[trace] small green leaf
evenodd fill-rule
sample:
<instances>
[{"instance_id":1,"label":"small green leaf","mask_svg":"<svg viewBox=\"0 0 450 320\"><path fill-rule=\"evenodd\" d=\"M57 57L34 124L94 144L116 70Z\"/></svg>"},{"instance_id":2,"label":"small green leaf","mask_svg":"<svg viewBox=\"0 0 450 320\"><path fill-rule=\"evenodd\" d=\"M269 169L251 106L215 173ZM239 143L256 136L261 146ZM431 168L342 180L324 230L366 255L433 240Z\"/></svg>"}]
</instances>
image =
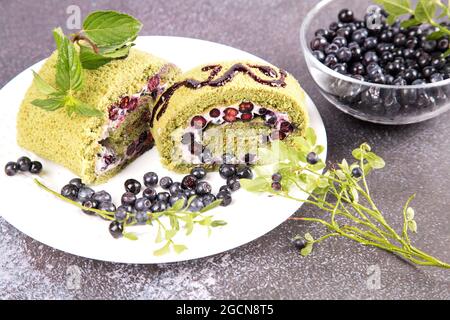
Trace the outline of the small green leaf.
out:
<instances>
[{"instance_id":1,"label":"small green leaf","mask_svg":"<svg viewBox=\"0 0 450 320\"><path fill-rule=\"evenodd\" d=\"M415 20L416 19L420 21L425 22L433 21L433 18L436 12L436 7L434 1L426 0L419 0L417 4L414 13Z\"/></svg>"},{"instance_id":2,"label":"small green leaf","mask_svg":"<svg viewBox=\"0 0 450 320\"><path fill-rule=\"evenodd\" d=\"M47 111L54 111L63 107L64 106L64 102L62 98L49 98L47 99L36 99L31 102L33 105L43 109Z\"/></svg>"},{"instance_id":3,"label":"small green leaf","mask_svg":"<svg viewBox=\"0 0 450 320\"><path fill-rule=\"evenodd\" d=\"M386 22L390 25L392 25L398 20L398 16L390 14L387 18Z\"/></svg>"},{"instance_id":4,"label":"small green leaf","mask_svg":"<svg viewBox=\"0 0 450 320\"><path fill-rule=\"evenodd\" d=\"M82 66L80 61L78 52L75 50L74 45L70 42L68 38L63 35L61 29L57 27L53 32L58 49L58 55L56 69L56 82L58 89L64 92L71 91L75 91L81 89L83 82L83 77Z\"/></svg>"},{"instance_id":5,"label":"small green leaf","mask_svg":"<svg viewBox=\"0 0 450 320\"><path fill-rule=\"evenodd\" d=\"M203 208L200 211L200 213L203 213L211 210L221 205L222 200L218 199L220 200L216 200Z\"/></svg>"},{"instance_id":6,"label":"small green leaf","mask_svg":"<svg viewBox=\"0 0 450 320\"><path fill-rule=\"evenodd\" d=\"M411 19L405 20L401 22L400 26L406 29L411 27L416 26L421 24L421 22L413 18Z\"/></svg>"},{"instance_id":7,"label":"small green leaf","mask_svg":"<svg viewBox=\"0 0 450 320\"><path fill-rule=\"evenodd\" d=\"M305 257L311 254L313 247L314 246L310 243L308 243L302 250L301 248L300 254L304 257Z\"/></svg>"},{"instance_id":8,"label":"small green leaf","mask_svg":"<svg viewBox=\"0 0 450 320\"><path fill-rule=\"evenodd\" d=\"M215 220L211 222L211 227L218 227L227 225L227 222L222 220Z\"/></svg>"},{"instance_id":9,"label":"small green leaf","mask_svg":"<svg viewBox=\"0 0 450 320\"><path fill-rule=\"evenodd\" d=\"M41 78L39 74L32 70L34 78L34 83L39 91L43 94L48 95L49 95L58 91L50 85Z\"/></svg>"},{"instance_id":10,"label":"small green leaf","mask_svg":"<svg viewBox=\"0 0 450 320\"><path fill-rule=\"evenodd\" d=\"M122 45L134 40L141 29L142 25L139 21L132 16L114 11L97 11L87 16L83 23L83 31L98 47Z\"/></svg>"},{"instance_id":11,"label":"small green leaf","mask_svg":"<svg viewBox=\"0 0 450 320\"><path fill-rule=\"evenodd\" d=\"M335 170L334 172L339 179L342 180L346 180L347 178L345 174L344 174L342 170Z\"/></svg>"},{"instance_id":12,"label":"small green leaf","mask_svg":"<svg viewBox=\"0 0 450 320\"><path fill-rule=\"evenodd\" d=\"M307 242L314 242L314 238L313 237L310 233L306 233L304 236L305 240L307 240Z\"/></svg>"},{"instance_id":13,"label":"small green leaf","mask_svg":"<svg viewBox=\"0 0 450 320\"><path fill-rule=\"evenodd\" d=\"M417 224L415 220L411 220L407 222L408 224L408 229L412 232L417 233Z\"/></svg>"},{"instance_id":14,"label":"small green leaf","mask_svg":"<svg viewBox=\"0 0 450 320\"><path fill-rule=\"evenodd\" d=\"M438 40L447 35L445 32L441 31L437 31L427 36L427 40Z\"/></svg>"},{"instance_id":15,"label":"small green leaf","mask_svg":"<svg viewBox=\"0 0 450 320\"><path fill-rule=\"evenodd\" d=\"M73 107L73 112L74 112L80 115L88 117L99 117L103 116L103 112L99 111L99 110L84 103L77 101L77 102Z\"/></svg>"},{"instance_id":16,"label":"small green leaf","mask_svg":"<svg viewBox=\"0 0 450 320\"><path fill-rule=\"evenodd\" d=\"M165 234L165 238L166 240L170 240L176 235L177 231L176 229L172 229L170 230L166 230Z\"/></svg>"},{"instance_id":17,"label":"small green leaf","mask_svg":"<svg viewBox=\"0 0 450 320\"><path fill-rule=\"evenodd\" d=\"M415 215L415 212L413 208L409 207L408 206L406 213L406 217L408 221L413 220Z\"/></svg>"},{"instance_id":18,"label":"small green leaf","mask_svg":"<svg viewBox=\"0 0 450 320\"><path fill-rule=\"evenodd\" d=\"M212 216L208 216L203 219L199 221L198 220L198 224L202 225L203 226L211 226L212 220Z\"/></svg>"},{"instance_id":19,"label":"small green leaf","mask_svg":"<svg viewBox=\"0 0 450 320\"><path fill-rule=\"evenodd\" d=\"M136 234L131 232L125 232L124 234L123 232L123 237L129 240L135 241L139 239L138 238Z\"/></svg>"},{"instance_id":20,"label":"small green leaf","mask_svg":"<svg viewBox=\"0 0 450 320\"><path fill-rule=\"evenodd\" d=\"M380 157L375 154L376 153L370 152L366 154L366 158L369 164L375 169L380 169L384 168L385 164L384 160Z\"/></svg>"},{"instance_id":21,"label":"small green leaf","mask_svg":"<svg viewBox=\"0 0 450 320\"><path fill-rule=\"evenodd\" d=\"M267 182L265 178L261 177L256 177L258 178L250 179L241 179L240 181L241 187L250 192L263 192L268 190L269 183Z\"/></svg>"},{"instance_id":22,"label":"small green leaf","mask_svg":"<svg viewBox=\"0 0 450 320\"><path fill-rule=\"evenodd\" d=\"M356 148L358 149L354 149L352 152L352 155L355 159L360 160L362 158L363 154L362 150L360 149L362 148Z\"/></svg>"},{"instance_id":23,"label":"small green leaf","mask_svg":"<svg viewBox=\"0 0 450 320\"><path fill-rule=\"evenodd\" d=\"M178 200L174 203L174 204L171 209L175 212L177 212L181 210L182 209L183 209L185 203L185 199L180 199Z\"/></svg>"},{"instance_id":24,"label":"small green leaf","mask_svg":"<svg viewBox=\"0 0 450 320\"><path fill-rule=\"evenodd\" d=\"M165 245L159 249L156 250L152 253L156 256L161 256L166 254L170 252L170 248L171 242L169 241L167 241Z\"/></svg>"},{"instance_id":25,"label":"small green leaf","mask_svg":"<svg viewBox=\"0 0 450 320\"><path fill-rule=\"evenodd\" d=\"M383 6L384 8L388 13L390 15L400 16L405 14L412 13L411 6L411 4L409 0L374 0L374 2L378 4Z\"/></svg>"},{"instance_id":26,"label":"small green leaf","mask_svg":"<svg viewBox=\"0 0 450 320\"><path fill-rule=\"evenodd\" d=\"M188 249L185 245L179 244L173 244L173 248L176 253L179 254Z\"/></svg>"},{"instance_id":27,"label":"small green leaf","mask_svg":"<svg viewBox=\"0 0 450 320\"><path fill-rule=\"evenodd\" d=\"M80 60L84 69L90 69L88 70L96 69L106 64L112 60L112 58L106 57L102 55L98 54L95 53L91 48L81 45L80 48Z\"/></svg>"}]
</instances>

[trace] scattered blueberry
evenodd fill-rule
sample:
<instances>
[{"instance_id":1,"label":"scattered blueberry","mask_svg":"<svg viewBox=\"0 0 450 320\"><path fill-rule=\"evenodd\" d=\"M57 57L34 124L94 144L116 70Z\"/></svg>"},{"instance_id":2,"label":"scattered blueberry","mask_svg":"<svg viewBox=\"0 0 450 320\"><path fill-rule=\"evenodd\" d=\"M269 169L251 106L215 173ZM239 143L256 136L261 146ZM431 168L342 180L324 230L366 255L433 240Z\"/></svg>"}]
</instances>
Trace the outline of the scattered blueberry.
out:
<instances>
[{"instance_id":1,"label":"scattered blueberry","mask_svg":"<svg viewBox=\"0 0 450 320\"><path fill-rule=\"evenodd\" d=\"M124 205L132 205L132 207L135 203L137 198L136 199L136 195L130 192L126 192L122 195L121 200L121 204Z\"/></svg>"},{"instance_id":2,"label":"scattered blueberry","mask_svg":"<svg viewBox=\"0 0 450 320\"><path fill-rule=\"evenodd\" d=\"M156 201L155 204L154 202L150 208L150 211L153 212L162 212L166 210L167 208L167 203L163 201Z\"/></svg>"},{"instance_id":3,"label":"scattered blueberry","mask_svg":"<svg viewBox=\"0 0 450 320\"><path fill-rule=\"evenodd\" d=\"M94 194L92 198L100 203L105 202L111 202L112 200L112 199L111 195L107 192L103 190L102 191L96 192Z\"/></svg>"},{"instance_id":4,"label":"scattered blueberry","mask_svg":"<svg viewBox=\"0 0 450 320\"><path fill-rule=\"evenodd\" d=\"M150 201L154 201L156 198L157 197L157 193L155 189L151 187L147 187L149 188L144 189L143 193L143 197L144 197L150 200Z\"/></svg>"},{"instance_id":5,"label":"scattered blueberry","mask_svg":"<svg viewBox=\"0 0 450 320\"><path fill-rule=\"evenodd\" d=\"M152 172L149 172L145 174L143 178L144 184L147 187L152 187L157 185L158 181L158 176L156 173Z\"/></svg>"},{"instance_id":6,"label":"scattered blueberry","mask_svg":"<svg viewBox=\"0 0 450 320\"><path fill-rule=\"evenodd\" d=\"M138 195L141 189L141 183L138 181L134 179L129 179L125 181L124 185L127 192L130 192L136 195L137 193Z\"/></svg>"},{"instance_id":7,"label":"scattered blueberry","mask_svg":"<svg viewBox=\"0 0 450 320\"><path fill-rule=\"evenodd\" d=\"M202 198L203 203L205 207L214 202L215 200L216 202L216 198L213 194L209 193L205 195Z\"/></svg>"},{"instance_id":8,"label":"scattered blueberry","mask_svg":"<svg viewBox=\"0 0 450 320\"><path fill-rule=\"evenodd\" d=\"M179 182L175 182L169 187L169 191L172 196L176 195L183 192L183 188L181 183Z\"/></svg>"},{"instance_id":9,"label":"scattered blueberry","mask_svg":"<svg viewBox=\"0 0 450 320\"><path fill-rule=\"evenodd\" d=\"M280 191L282 188L281 183L279 182L272 182L271 186L274 191Z\"/></svg>"},{"instance_id":10,"label":"scattered blueberry","mask_svg":"<svg viewBox=\"0 0 450 320\"><path fill-rule=\"evenodd\" d=\"M232 203L232 198L230 194L230 193L222 191L218 193L216 197L218 199L216 200L221 200L221 206L223 206L225 207Z\"/></svg>"},{"instance_id":11,"label":"scattered blueberry","mask_svg":"<svg viewBox=\"0 0 450 320\"><path fill-rule=\"evenodd\" d=\"M113 221L109 226L109 231L112 236L117 239L123 236L124 226L123 228L123 223L122 223L118 221Z\"/></svg>"},{"instance_id":12,"label":"scattered blueberry","mask_svg":"<svg viewBox=\"0 0 450 320\"><path fill-rule=\"evenodd\" d=\"M77 198L79 189L75 186L70 184L66 185L61 189L61 195L71 200L75 201Z\"/></svg>"},{"instance_id":13,"label":"scattered blueberry","mask_svg":"<svg viewBox=\"0 0 450 320\"><path fill-rule=\"evenodd\" d=\"M172 196L170 197L169 202L170 206L172 206L178 201L182 199L184 200L184 203L183 208L186 207L188 199L186 195L184 194L178 194L174 196Z\"/></svg>"},{"instance_id":14,"label":"scattered blueberry","mask_svg":"<svg viewBox=\"0 0 450 320\"><path fill-rule=\"evenodd\" d=\"M128 211L128 207L123 205L118 207L115 213L115 219L118 221L123 221L127 218L127 214L132 212L130 212Z\"/></svg>"},{"instance_id":15,"label":"scattered blueberry","mask_svg":"<svg viewBox=\"0 0 450 320\"><path fill-rule=\"evenodd\" d=\"M305 248L306 244L307 244L306 241L300 238L296 238L298 239L292 239L292 243L296 249L300 250L304 248Z\"/></svg>"},{"instance_id":16,"label":"scattered blueberry","mask_svg":"<svg viewBox=\"0 0 450 320\"><path fill-rule=\"evenodd\" d=\"M206 170L202 167L196 167L191 170L191 174L199 180L204 179L207 174Z\"/></svg>"},{"instance_id":17,"label":"scattered blueberry","mask_svg":"<svg viewBox=\"0 0 450 320\"><path fill-rule=\"evenodd\" d=\"M136 220L138 224L145 224L147 222L148 218L148 216L147 211L138 211L135 216Z\"/></svg>"},{"instance_id":18,"label":"scattered blueberry","mask_svg":"<svg viewBox=\"0 0 450 320\"><path fill-rule=\"evenodd\" d=\"M207 182L205 181L201 181L197 184L196 189L196 194L200 196L202 196L210 193L212 189L211 185Z\"/></svg>"},{"instance_id":19,"label":"scattered blueberry","mask_svg":"<svg viewBox=\"0 0 450 320\"><path fill-rule=\"evenodd\" d=\"M195 197L190 204L188 210L192 212L196 212L199 211L204 208L204 205L201 197Z\"/></svg>"},{"instance_id":20,"label":"scattered blueberry","mask_svg":"<svg viewBox=\"0 0 450 320\"><path fill-rule=\"evenodd\" d=\"M253 177L253 173L250 167L246 166L245 167L238 169L237 172L236 176L240 179L252 179Z\"/></svg>"},{"instance_id":21,"label":"scattered blueberry","mask_svg":"<svg viewBox=\"0 0 450 320\"><path fill-rule=\"evenodd\" d=\"M231 177L227 179L227 185L233 192L239 190L241 186L238 178L234 177Z\"/></svg>"},{"instance_id":22,"label":"scattered blueberry","mask_svg":"<svg viewBox=\"0 0 450 320\"><path fill-rule=\"evenodd\" d=\"M272 181L275 182L280 182L282 178L282 175L279 173L274 173L272 176Z\"/></svg>"},{"instance_id":23,"label":"scattered blueberry","mask_svg":"<svg viewBox=\"0 0 450 320\"><path fill-rule=\"evenodd\" d=\"M20 157L17 161L17 163L19 170L23 172L27 172L30 170L31 166L31 160L27 157L23 156L25 157Z\"/></svg>"},{"instance_id":24,"label":"scattered blueberry","mask_svg":"<svg viewBox=\"0 0 450 320\"><path fill-rule=\"evenodd\" d=\"M314 152L309 152L311 153L308 153L306 160L308 164L314 165L318 163L320 159L319 159L318 155Z\"/></svg>"},{"instance_id":25,"label":"scattered blueberry","mask_svg":"<svg viewBox=\"0 0 450 320\"><path fill-rule=\"evenodd\" d=\"M188 189L195 189L197 185L198 180L197 179L194 175L188 175L183 178L181 183L183 187L183 188Z\"/></svg>"},{"instance_id":26,"label":"scattered blueberry","mask_svg":"<svg viewBox=\"0 0 450 320\"><path fill-rule=\"evenodd\" d=\"M82 206L91 209L98 209L98 205L99 205L98 201L89 199L82 202ZM93 215L96 213L87 209L82 209L83 212L89 215Z\"/></svg>"},{"instance_id":27,"label":"scattered blueberry","mask_svg":"<svg viewBox=\"0 0 450 320\"><path fill-rule=\"evenodd\" d=\"M156 200L162 202L168 202L170 198L170 194L167 192L161 192L157 194L157 196Z\"/></svg>"},{"instance_id":28,"label":"scattered blueberry","mask_svg":"<svg viewBox=\"0 0 450 320\"><path fill-rule=\"evenodd\" d=\"M236 174L236 168L234 165L228 164L222 164L219 168L219 173L222 178L226 179L232 177Z\"/></svg>"},{"instance_id":29,"label":"scattered blueberry","mask_svg":"<svg viewBox=\"0 0 450 320\"><path fill-rule=\"evenodd\" d=\"M231 196L232 191L229 186L225 185L224 185L220 187L219 192L226 192L230 194Z\"/></svg>"},{"instance_id":30,"label":"scattered blueberry","mask_svg":"<svg viewBox=\"0 0 450 320\"><path fill-rule=\"evenodd\" d=\"M150 200L146 198L141 198L137 199L134 205L135 209L139 212L139 211L143 211L147 212L150 208L152 204Z\"/></svg>"},{"instance_id":31,"label":"scattered blueberry","mask_svg":"<svg viewBox=\"0 0 450 320\"><path fill-rule=\"evenodd\" d=\"M33 161L31 164L30 169L30 173L35 174L39 174L42 170L43 166L42 166L41 162L37 161Z\"/></svg>"},{"instance_id":32,"label":"scattered blueberry","mask_svg":"<svg viewBox=\"0 0 450 320\"><path fill-rule=\"evenodd\" d=\"M354 167L356 168L352 169L352 176L356 178L360 178L363 174L363 172L361 168L359 167Z\"/></svg>"},{"instance_id":33,"label":"scattered blueberry","mask_svg":"<svg viewBox=\"0 0 450 320\"><path fill-rule=\"evenodd\" d=\"M79 189L85 186L85 185L80 178L74 178L69 181L69 184L71 184L75 186Z\"/></svg>"},{"instance_id":34,"label":"scattered blueberry","mask_svg":"<svg viewBox=\"0 0 450 320\"><path fill-rule=\"evenodd\" d=\"M5 171L6 175L11 176L12 176L16 175L19 169L17 163L13 162L8 162L5 166Z\"/></svg>"},{"instance_id":35,"label":"scattered blueberry","mask_svg":"<svg viewBox=\"0 0 450 320\"><path fill-rule=\"evenodd\" d=\"M169 189L169 188L173 182L171 178L169 177L164 177L160 179L160 184L161 188L165 189L165 190Z\"/></svg>"},{"instance_id":36,"label":"scattered blueberry","mask_svg":"<svg viewBox=\"0 0 450 320\"><path fill-rule=\"evenodd\" d=\"M80 188L78 194L78 200L82 202L83 202L92 198L95 192L94 190L88 187L84 186Z\"/></svg>"}]
</instances>

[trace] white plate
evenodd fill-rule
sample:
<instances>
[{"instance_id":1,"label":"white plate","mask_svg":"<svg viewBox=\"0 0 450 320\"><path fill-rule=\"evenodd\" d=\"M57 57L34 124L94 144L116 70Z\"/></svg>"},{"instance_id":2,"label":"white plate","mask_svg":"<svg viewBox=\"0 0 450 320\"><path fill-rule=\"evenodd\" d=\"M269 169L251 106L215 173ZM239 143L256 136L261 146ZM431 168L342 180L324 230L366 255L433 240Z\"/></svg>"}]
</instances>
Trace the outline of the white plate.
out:
<instances>
[{"instance_id":1,"label":"white plate","mask_svg":"<svg viewBox=\"0 0 450 320\"><path fill-rule=\"evenodd\" d=\"M132 227L139 236L138 242L125 239L114 240L108 232L108 223L98 218L85 215L79 209L59 200L37 187L32 181L31 176L20 175L10 178L3 173L3 166L8 162L24 155L43 162L45 171L40 178L51 188L58 190L69 180L75 176L68 170L47 160L41 159L17 146L16 141L16 115L22 99L32 80L31 69L39 71L42 61L18 75L0 91L1 108L0 115L0 163L2 170L0 174L1 214L8 222L29 236L51 247L76 255L99 260L127 263L165 263L199 258L215 254L241 246L269 232L290 217L299 207L298 203L279 198L253 194L241 190L233 195L233 204L226 208L220 207L211 212L218 219L226 220L229 224L220 228L215 228L209 238L206 230L202 227L195 228L193 234L187 237L183 234L175 238L176 242L186 244L189 249L180 254L172 253L161 256L154 256L153 251L162 245L154 243L156 230L149 226ZM172 37L139 37L137 43L137 48L154 53L173 62L185 70L189 69L197 65L220 60L243 59L263 60L245 52L223 45L195 39ZM169 175L175 178L183 177L166 170L161 166L157 150L153 149L142 156L105 185L96 187L96 190L106 189L112 193L116 203L123 191L123 182L128 178L133 177L141 180L144 173L148 171L156 171L160 176ZM308 97L308 108L311 119L311 126L315 129L320 144L327 146L325 129L321 118L312 101ZM209 179L216 191L224 181L216 174L209 174Z\"/></svg>"}]
</instances>

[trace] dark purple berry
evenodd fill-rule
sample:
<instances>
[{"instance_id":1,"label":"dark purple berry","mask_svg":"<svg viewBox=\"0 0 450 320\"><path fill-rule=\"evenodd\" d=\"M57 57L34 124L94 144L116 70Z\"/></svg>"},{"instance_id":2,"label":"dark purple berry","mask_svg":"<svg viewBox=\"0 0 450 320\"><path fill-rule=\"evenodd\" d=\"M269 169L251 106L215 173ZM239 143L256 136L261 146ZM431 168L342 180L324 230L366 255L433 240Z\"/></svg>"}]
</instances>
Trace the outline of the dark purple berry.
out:
<instances>
[{"instance_id":1,"label":"dark purple berry","mask_svg":"<svg viewBox=\"0 0 450 320\"><path fill-rule=\"evenodd\" d=\"M233 192L239 190L241 186L238 178L236 177L231 177L227 179L227 185Z\"/></svg>"},{"instance_id":2,"label":"dark purple berry","mask_svg":"<svg viewBox=\"0 0 450 320\"><path fill-rule=\"evenodd\" d=\"M363 174L363 172L361 168L359 167L354 167L356 168L352 169L352 176L356 178L360 178Z\"/></svg>"},{"instance_id":3,"label":"dark purple berry","mask_svg":"<svg viewBox=\"0 0 450 320\"><path fill-rule=\"evenodd\" d=\"M338 14L338 18L340 22L346 23L353 22L354 20L354 12L349 9L342 9Z\"/></svg>"},{"instance_id":4,"label":"dark purple berry","mask_svg":"<svg viewBox=\"0 0 450 320\"><path fill-rule=\"evenodd\" d=\"M168 206L166 202L162 201L156 201L155 204L154 202L150 208L150 211L153 212L162 212L167 210Z\"/></svg>"},{"instance_id":5,"label":"dark purple berry","mask_svg":"<svg viewBox=\"0 0 450 320\"><path fill-rule=\"evenodd\" d=\"M30 173L35 174L39 174L42 170L43 166L42 166L41 162L37 161L33 161L31 164L30 169Z\"/></svg>"},{"instance_id":6,"label":"dark purple berry","mask_svg":"<svg viewBox=\"0 0 450 320\"><path fill-rule=\"evenodd\" d=\"M222 178L226 179L232 177L236 174L236 168L234 165L226 164L222 164L219 168L219 173Z\"/></svg>"},{"instance_id":7,"label":"dark purple berry","mask_svg":"<svg viewBox=\"0 0 450 320\"><path fill-rule=\"evenodd\" d=\"M240 179L252 179L253 177L253 173L250 167L246 166L245 167L238 169L237 172L236 176Z\"/></svg>"},{"instance_id":8,"label":"dark purple berry","mask_svg":"<svg viewBox=\"0 0 450 320\"><path fill-rule=\"evenodd\" d=\"M31 160L27 157L23 156L25 157L20 157L17 161L17 163L19 170L23 172L27 172L30 170L31 164Z\"/></svg>"},{"instance_id":9,"label":"dark purple berry","mask_svg":"<svg viewBox=\"0 0 450 320\"><path fill-rule=\"evenodd\" d=\"M156 198L157 197L157 193L155 189L151 187L147 187L149 188L144 189L143 193L143 197L144 197L150 200L150 201L154 201Z\"/></svg>"},{"instance_id":10,"label":"dark purple berry","mask_svg":"<svg viewBox=\"0 0 450 320\"><path fill-rule=\"evenodd\" d=\"M161 192L157 194L157 199L156 197L157 202L168 202L170 198L170 194L167 192Z\"/></svg>"},{"instance_id":11,"label":"dark purple berry","mask_svg":"<svg viewBox=\"0 0 450 320\"><path fill-rule=\"evenodd\" d=\"M315 50L314 50L312 54L313 54L313 55L318 61L323 62L325 61L325 55L323 51Z\"/></svg>"},{"instance_id":12,"label":"dark purple berry","mask_svg":"<svg viewBox=\"0 0 450 320\"><path fill-rule=\"evenodd\" d=\"M158 181L158 176L156 173L152 172L147 172L143 177L144 185L147 187L152 187L157 185Z\"/></svg>"},{"instance_id":13,"label":"dark purple berry","mask_svg":"<svg viewBox=\"0 0 450 320\"><path fill-rule=\"evenodd\" d=\"M280 191L282 188L281 183L279 182L272 182L271 186L274 191Z\"/></svg>"},{"instance_id":14,"label":"dark purple berry","mask_svg":"<svg viewBox=\"0 0 450 320\"><path fill-rule=\"evenodd\" d=\"M314 165L318 163L319 161L320 160L318 155L314 152L310 152L310 154L309 152L306 158L307 163L312 164L310 165Z\"/></svg>"},{"instance_id":15,"label":"dark purple berry","mask_svg":"<svg viewBox=\"0 0 450 320\"><path fill-rule=\"evenodd\" d=\"M181 183L179 182L174 182L169 188L169 192L172 196L176 195L180 193L183 193L183 188Z\"/></svg>"},{"instance_id":16,"label":"dark purple berry","mask_svg":"<svg viewBox=\"0 0 450 320\"><path fill-rule=\"evenodd\" d=\"M169 189L170 185L172 185L173 182L171 178L166 176L166 177L161 178L159 183L160 183L161 188L166 190Z\"/></svg>"},{"instance_id":17,"label":"dark purple berry","mask_svg":"<svg viewBox=\"0 0 450 320\"><path fill-rule=\"evenodd\" d=\"M134 205L136 201L136 196L135 194L130 192L127 192L122 195L121 200L122 205Z\"/></svg>"},{"instance_id":18,"label":"dark purple berry","mask_svg":"<svg viewBox=\"0 0 450 320\"><path fill-rule=\"evenodd\" d=\"M123 236L124 226L123 228L123 223L117 221L113 221L109 226L109 231L112 236L112 237L117 239L122 237Z\"/></svg>"},{"instance_id":19,"label":"dark purple berry","mask_svg":"<svg viewBox=\"0 0 450 320\"><path fill-rule=\"evenodd\" d=\"M201 196L210 193L212 189L211 185L208 182L204 181L200 181L197 185L195 191L196 189L196 194Z\"/></svg>"},{"instance_id":20,"label":"dark purple berry","mask_svg":"<svg viewBox=\"0 0 450 320\"><path fill-rule=\"evenodd\" d=\"M112 200L112 199L111 195L107 192L103 190L102 191L96 192L94 194L92 197L92 198L100 203L107 202L111 202Z\"/></svg>"},{"instance_id":21,"label":"dark purple berry","mask_svg":"<svg viewBox=\"0 0 450 320\"><path fill-rule=\"evenodd\" d=\"M135 209L139 212L148 212L152 204L150 200L146 198L140 198L138 199L137 199L134 205Z\"/></svg>"},{"instance_id":22,"label":"dark purple berry","mask_svg":"<svg viewBox=\"0 0 450 320\"><path fill-rule=\"evenodd\" d=\"M118 221L122 221L126 220L128 213L132 213L128 211L128 207L126 206L119 206L116 211L115 214L115 219Z\"/></svg>"},{"instance_id":23,"label":"dark purple berry","mask_svg":"<svg viewBox=\"0 0 450 320\"><path fill-rule=\"evenodd\" d=\"M78 192L78 196L77 196L79 201L83 202L92 198L95 193L95 191L88 187L84 186L80 188Z\"/></svg>"},{"instance_id":24,"label":"dark purple berry","mask_svg":"<svg viewBox=\"0 0 450 320\"><path fill-rule=\"evenodd\" d=\"M207 171L202 167L196 167L192 169L190 173L194 176L199 180L203 179L207 175Z\"/></svg>"},{"instance_id":25,"label":"dark purple berry","mask_svg":"<svg viewBox=\"0 0 450 320\"><path fill-rule=\"evenodd\" d=\"M221 192L218 193L216 197L218 199L216 200L221 200L221 206L223 206L225 207L231 204L232 200L230 193L221 191Z\"/></svg>"},{"instance_id":26,"label":"dark purple berry","mask_svg":"<svg viewBox=\"0 0 450 320\"><path fill-rule=\"evenodd\" d=\"M330 46L334 44L338 46L340 48L346 46L347 46L347 41L345 37L341 36L338 36L334 38L332 44Z\"/></svg>"},{"instance_id":27,"label":"dark purple berry","mask_svg":"<svg viewBox=\"0 0 450 320\"><path fill-rule=\"evenodd\" d=\"M13 162L8 162L5 166L5 174L9 176L13 176L16 175L19 169L17 163Z\"/></svg>"},{"instance_id":28,"label":"dark purple berry","mask_svg":"<svg viewBox=\"0 0 450 320\"><path fill-rule=\"evenodd\" d=\"M87 209L82 209L82 212L89 215L95 215L95 212L88 209L98 209L99 204L98 201L90 199L89 199L82 202L82 206L86 208Z\"/></svg>"},{"instance_id":29,"label":"dark purple berry","mask_svg":"<svg viewBox=\"0 0 450 320\"><path fill-rule=\"evenodd\" d=\"M326 38L322 37L316 37L311 41L310 46L312 50L319 50L323 51L326 47L328 44Z\"/></svg>"},{"instance_id":30,"label":"dark purple berry","mask_svg":"<svg viewBox=\"0 0 450 320\"><path fill-rule=\"evenodd\" d=\"M135 195L139 193L141 189L141 183L138 181L134 179L129 179L125 181L124 186L126 191L135 194Z\"/></svg>"},{"instance_id":31,"label":"dark purple berry","mask_svg":"<svg viewBox=\"0 0 450 320\"><path fill-rule=\"evenodd\" d=\"M228 192L231 196L232 191L227 185L224 185L220 187L219 192Z\"/></svg>"},{"instance_id":32,"label":"dark purple berry","mask_svg":"<svg viewBox=\"0 0 450 320\"><path fill-rule=\"evenodd\" d=\"M214 194L208 193L210 194L207 194L202 197L202 201L205 207L209 205L215 201L216 201L216 196L212 195Z\"/></svg>"},{"instance_id":33,"label":"dark purple berry","mask_svg":"<svg viewBox=\"0 0 450 320\"><path fill-rule=\"evenodd\" d=\"M77 199L79 190L76 186L69 184L67 185L65 185L61 190L61 195L69 199L74 201Z\"/></svg>"},{"instance_id":34,"label":"dark purple berry","mask_svg":"<svg viewBox=\"0 0 450 320\"><path fill-rule=\"evenodd\" d=\"M301 250L306 247L307 244L306 241L300 238L296 238L291 240L292 242L292 243L297 250Z\"/></svg>"},{"instance_id":35,"label":"dark purple berry","mask_svg":"<svg viewBox=\"0 0 450 320\"><path fill-rule=\"evenodd\" d=\"M98 209L102 211L111 212L111 213L116 211L116 206L111 202L103 202L98 205Z\"/></svg>"},{"instance_id":36,"label":"dark purple berry","mask_svg":"<svg viewBox=\"0 0 450 320\"><path fill-rule=\"evenodd\" d=\"M183 187L183 188L188 189L195 189L195 188L197 185L198 179L193 175L188 175L183 178L181 183Z\"/></svg>"},{"instance_id":37,"label":"dark purple berry","mask_svg":"<svg viewBox=\"0 0 450 320\"><path fill-rule=\"evenodd\" d=\"M337 64L338 63L338 59L334 54L330 54L326 56L324 63L327 67L331 68Z\"/></svg>"},{"instance_id":38,"label":"dark purple berry","mask_svg":"<svg viewBox=\"0 0 450 320\"><path fill-rule=\"evenodd\" d=\"M282 178L282 175L279 173L274 173L272 176L272 181L275 182L280 182Z\"/></svg>"},{"instance_id":39,"label":"dark purple berry","mask_svg":"<svg viewBox=\"0 0 450 320\"><path fill-rule=\"evenodd\" d=\"M340 62L349 62L352 58L352 53L350 49L346 47L343 47L339 49L336 55Z\"/></svg>"},{"instance_id":40,"label":"dark purple berry","mask_svg":"<svg viewBox=\"0 0 450 320\"><path fill-rule=\"evenodd\" d=\"M75 186L79 189L85 186L85 185L80 178L74 178L69 181L69 184L71 184Z\"/></svg>"}]
</instances>

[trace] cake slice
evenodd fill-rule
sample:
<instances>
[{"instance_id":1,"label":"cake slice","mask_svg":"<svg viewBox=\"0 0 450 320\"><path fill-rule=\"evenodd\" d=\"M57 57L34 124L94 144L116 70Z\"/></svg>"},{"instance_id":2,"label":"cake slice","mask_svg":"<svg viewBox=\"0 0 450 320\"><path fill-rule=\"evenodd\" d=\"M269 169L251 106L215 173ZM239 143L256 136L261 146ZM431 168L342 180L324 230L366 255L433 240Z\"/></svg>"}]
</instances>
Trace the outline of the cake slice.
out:
<instances>
[{"instance_id":1,"label":"cake slice","mask_svg":"<svg viewBox=\"0 0 450 320\"><path fill-rule=\"evenodd\" d=\"M223 154L227 158L233 157L232 163L257 163L259 147L279 139L291 139L296 136L302 136L308 126L308 115L305 105L305 94L294 77L281 69L269 64L244 61L228 61L200 66L184 74L170 87L164 92L154 108L150 122L151 129L163 164L170 169L181 172L188 172L194 165L203 164L211 170L224 160Z\"/></svg>"},{"instance_id":2,"label":"cake slice","mask_svg":"<svg viewBox=\"0 0 450 320\"><path fill-rule=\"evenodd\" d=\"M103 112L103 117L86 117L75 114L69 116L63 108L52 112L46 111L31 104L33 100L42 97L34 82L27 92L20 108L17 120L17 141L20 146L33 152L42 157L63 165L79 176L85 183L96 184L103 182L113 176L134 159L154 146L154 141L149 129L149 122L153 105L165 89L172 84L173 80L179 73L179 68L162 59L136 49L131 49L129 55L123 59L114 60L95 70L85 70L84 88L75 93L75 97ZM48 83L54 86L55 80L57 53L56 51L48 59L38 74Z\"/></svg>"}]
</instances>

